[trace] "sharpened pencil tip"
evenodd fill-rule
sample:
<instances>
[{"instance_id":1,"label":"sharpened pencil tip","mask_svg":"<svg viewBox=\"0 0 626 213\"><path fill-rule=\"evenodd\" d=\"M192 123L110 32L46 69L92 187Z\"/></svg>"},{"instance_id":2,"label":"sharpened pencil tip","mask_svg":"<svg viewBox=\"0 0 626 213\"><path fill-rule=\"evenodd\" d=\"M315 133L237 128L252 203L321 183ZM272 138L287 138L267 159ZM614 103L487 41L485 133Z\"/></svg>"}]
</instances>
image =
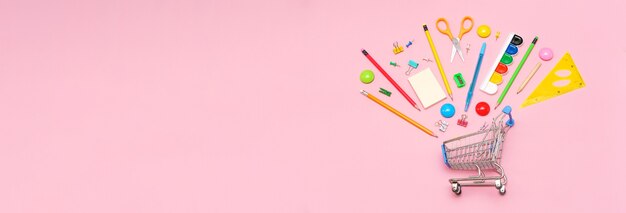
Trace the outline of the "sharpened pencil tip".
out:
<instances>
[{"instance_id":1,"label":"sharpened pencil tip","mask_svg":"<svg viewBox=\"0 0 626 213\"><path fill-rule=\"evenodd\" d=\"M413 108L415 108L419 111L422 111L418 108L417 104L413 106L415 107Z\"/></svg>"},{"instance_id":2,"label":"sharpened pencil tip","mask_svg":"<svg viewBox=\"0 0 626 213\"><path fill-rule=\"evenodd\" d=\"M497 109L498 105L499 107L499 103L495 105L497 106L494 107L494 110Z\"/></svg>"},{"instance_id":3,"label":"sharpened pencil tip","mask_svg":"<svg viewBox=\"0 0 626 213\"><path fill-rule=\"evenodd\" d=\"M438 138L438 136L437 135L433 135L433 137Z\"/></svg>"}]
</instances>

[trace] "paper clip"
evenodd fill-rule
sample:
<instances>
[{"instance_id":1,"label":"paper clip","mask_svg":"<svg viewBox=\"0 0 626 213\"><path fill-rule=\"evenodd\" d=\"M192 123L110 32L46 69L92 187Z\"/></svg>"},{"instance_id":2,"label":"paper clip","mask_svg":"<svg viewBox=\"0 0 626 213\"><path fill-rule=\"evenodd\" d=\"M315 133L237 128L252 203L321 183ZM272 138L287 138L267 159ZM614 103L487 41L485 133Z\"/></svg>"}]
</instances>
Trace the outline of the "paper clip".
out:
<instances>
[{"instance_id":1,"label":"paper clip","mask_svg":"<svg viewBox=\"0 0 626 213\"><path fill-rule=\"evenodd\" d=\"M398 65L396 64L398 63L391 61L390 60L390 65L396 67L401 67Z\"/></svg>"},{"instance_id":2,"label":"paper clip","mask_svg":"<svg viewBox=\"0 0 626 213\"><path fill-rule=\"evenodd\" d=\"M409 60L408 64L409 66L408 70L405 73L407 76L411 74L410 73L412 70L417 68L419 64L416 62L412 60Z\"/></svg>"},{"instance_id":3,"label":"paper clip","mask_svg":"<svg viewBox=\"0 0 626 213\"><path fill-rule=\"evenodd\" d=\"M403 50L403 47L398 45L398 42L396 42L393 44L394 48L393 51L396 55L402 52L403 52L404 48Z\"/></svg>"},{"instance_id":4,"label":"paper clip","mask_svg":"<svg viewBox=\"0 0 626 213\"><path fill-rule=\"evenodd\" d=\"M379 92L389 97L391 96L391 92L383 88L380 88Z\"/></svg>"},{"instance_id":5,"label":"paper clip","mask_svg":"<svg viewBox=\"0 0 626 213\"><path fill-rule=\"evenodd\" d=\"M412 45L414 40L410 40L412 41L408 41L407 45L406 43L406 48L408 48Z\"/></svg>"},{"instance_id":6,"label":"paper clip","mask_svg":"<svg viewBox=\"0 0 626 213\"><path fill-rule=\"evenodd\" d=\"M446 131L449 124L445 121L440 120L436 122L435 125L438 126L439 126L439 130L442 132L445 132Z\"/></svg>"},{"instance_id":7,"label":"paper clip","mask_svg":"<svg viewBox=\"0 0 626 213\"><path fill-rule=\"evenodd\" d=\"M467 127L468 121L467 123L467 119L466 121L467 116L466 114L462 114L461 117L461 119L459 119L458 118L457 125L465 127Z\"/></svg>"},{"instance_id":8,"label":"paper clip","mask_svg":"<svg viewBox=\"0 0 626 213\"><path fill-rule=\"evenodd\" d=\"M421 60L428 62L434 62L429 58L424 58Z\"/></svg>"}]
</instances>

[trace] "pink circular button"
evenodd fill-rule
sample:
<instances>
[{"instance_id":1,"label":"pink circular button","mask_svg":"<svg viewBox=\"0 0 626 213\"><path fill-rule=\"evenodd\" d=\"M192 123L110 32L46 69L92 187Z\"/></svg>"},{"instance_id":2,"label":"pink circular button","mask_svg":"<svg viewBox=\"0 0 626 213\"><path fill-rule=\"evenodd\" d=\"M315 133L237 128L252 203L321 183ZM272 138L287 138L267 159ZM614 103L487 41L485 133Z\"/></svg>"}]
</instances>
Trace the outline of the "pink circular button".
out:
<instances>
[{"instance_id":1,"label":"pink circular button","mask_svg":"<svg viewBox=\"0 0 626 213\"><path fill-rule=\"evenodd\" d=\"M542 48L539 52L539 57L544 61L548 61L552 59L553 57L553 53L551 49L549 48Z\"/></svg>"}]
</instances>

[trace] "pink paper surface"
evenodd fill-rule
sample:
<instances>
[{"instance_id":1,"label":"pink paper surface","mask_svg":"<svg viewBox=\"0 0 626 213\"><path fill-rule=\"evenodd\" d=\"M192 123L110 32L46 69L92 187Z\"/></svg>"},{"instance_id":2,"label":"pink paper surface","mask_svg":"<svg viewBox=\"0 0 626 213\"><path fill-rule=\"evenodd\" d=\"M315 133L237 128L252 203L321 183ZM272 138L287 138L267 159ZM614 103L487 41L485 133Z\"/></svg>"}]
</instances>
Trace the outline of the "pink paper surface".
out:
<instances>
[{"instance_id":1,"label":"pink paper surface","mask_svg":"<svg viewBox=\"0 0 626 213\"><path fill-rule=\"evenodd\" d=\"M624 166L624 98L626 46L623 40L626 1L382 1L150 1L5 0L0 2L0 183L0 212L109 212L266 212L270 213L419 212L626 212L623 181L626 177ZM493 106L498 96L487 95L477 89L509 32L516 32L526 40L510 69L514 70L534 35L540 36L537 45L503 103L512 105L516 125L507 135L502 162L509 179L506 196L500 196L494 188L464 188L461 197L452 194L447 178L467 176L472 173L452 171L443 165L440 142L476 130L496 113L481 118L470 110L467 128L456 125L474 70L481 42L487 41L487 51L472 106L483 100ZM421 61L423 57L433 58L421 25L428 24L453 90L457 116L446 120L451 124L446 133L439 133L433 123L442 118L437 110L447 99L420 113L416 112L359 51L366 48L412 98L416 99L404 74L409 58L420 62L418 70L430 67L441 82L435 63ZM527 108L518 107L566 52L570 51L588 87ZM462 38L462 48L471 43L470 53L450 64L450 40L436 30L435 22L440 16L449 19L452 32L458 34L461 17L471 15L475 21L474 29ZM428 136L358 93L363 88L438 133L439 139ZM514 93L538 60L539 48L552 47L556 58L544 64L520 96ZM377 80L366 86L357 79L363 69L374 69ZM413 38L415 43L399 55L392 54L393 42L404 44ZM491 38L478 38L475 29L484 23L492 28ZM452 77L456 72L462 72L469 85L456 89ZM380 86L394 93L390 98L376 92ZM388 66L390 59L401 64L401 69ZM496 31L502 32L499 41L494 41Z\"/></svg>"}]
</instances>

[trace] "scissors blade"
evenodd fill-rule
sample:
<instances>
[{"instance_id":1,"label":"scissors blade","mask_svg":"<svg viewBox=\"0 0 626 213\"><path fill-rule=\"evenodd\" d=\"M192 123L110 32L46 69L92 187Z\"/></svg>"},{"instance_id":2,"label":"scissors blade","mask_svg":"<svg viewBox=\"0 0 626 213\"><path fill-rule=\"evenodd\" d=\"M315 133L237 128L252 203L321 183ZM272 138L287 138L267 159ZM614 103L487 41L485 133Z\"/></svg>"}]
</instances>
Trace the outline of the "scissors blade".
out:
<instances>
[{"instance_id":1,"label":"scissors blade","mask_svg":"<svg viewBox=\"0 0 626 213\"><path fill-rule=\"evenodd\" d=\"M456 52L458 52L460 57L464 63L464 58L462 52L462 48L461 50L459 39L457 38L456 37L453 41L453 45L456 50Z\"/></svg>"},{"instance_id":2,"label":"scissors blade","mask_svg":"<svg viewBox=\"0 0 626 213\"><path fill-rule=\"evenodd\" d=\"M454 44L453 43L452 47L450 60L452 64L455 55L457 51L457 50Z\"/></svg>"}]
</instances>

